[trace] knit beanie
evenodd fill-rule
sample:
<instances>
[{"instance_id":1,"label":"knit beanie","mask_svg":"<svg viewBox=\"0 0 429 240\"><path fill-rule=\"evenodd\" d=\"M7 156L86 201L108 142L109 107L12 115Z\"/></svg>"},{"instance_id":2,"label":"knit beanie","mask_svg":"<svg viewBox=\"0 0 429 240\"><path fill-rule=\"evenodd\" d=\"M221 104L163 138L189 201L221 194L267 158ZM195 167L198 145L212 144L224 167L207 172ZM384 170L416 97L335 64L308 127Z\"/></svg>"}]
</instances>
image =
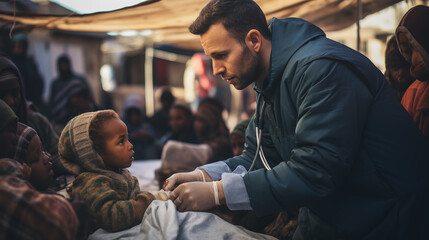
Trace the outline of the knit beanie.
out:
<instances>
[{"instance_id":1,"label":"knit beanie","mask_svg":"<svg viewBox=\"0 0 429 240\"><path fill-rule=\"evenodd\" d=\"M429 7L422 5L417 5L409 10L403 17L399 25L396 30L396 36L401 53L406 58L408 62L411 62L410 55L406 49L404 49L404 45L400 43L398 36L403 33L408 40L410 45L419 52L420 52L422 56L427 69L429 69L429 30L428 32L429 24Z\"/></svg>"},{"instance_id":2,"label":"knit beanie","mask_svg":"<svg viewBox=\"0 0 429 240\"><path fill-rule=\"evenodd\" d=\"M32 128L24 124L20 123L18 123L17 134L18 140L14 159L21 163L22 165L26 160L26 159L28 148L29 145L34 136L37 135L36 131Z\"/></svg>"},{"instance_id":3,"label":"knit beanie","mask_svg":"<svg viewBox=\"0 0 429 240\"><path fill-rule=\"evenodd\" d=\"M11 121L16 120L18 119L16 115L12 109L11 109L7 103L0 99L0 130L3 130Z\"/></svg>"},{"instance_id":4,"label":"knit beanie","mask_svg":"<svg viewBox=\"0 0 429 240\"><path fill-rule=\"evenodd\" d=\"M245 138L245 133L248 125L250 121L250 117L249 119L243 120L236 125L230 135L235 134L243 138Z\"/></svg>"},{"instance_id":5,"label":"knit beanie","mask_svg":"<svg viewBox=\"0 0 429 240\"><path fill-rule=\"evenodd\" d=\"M91 172L101 174L117 180L121 182L126 186L128 186L132 180L132 176L128 170L124 169L120 169L120 173L107 169L102 158L94 149L94 145L89 135L89 128L94 118L101 113L110 113L119 119L118 114L112 110L102 110L100 111L83 113L75 117L68 122L61 134L58 147L59 151L60 160L66 170L75 175L78 175L85 172Z\"/></svg>"},{"instance_id":6,"label":"knit beanie","mask_svg":"<svg viewBox=\"0 0 429 240\"><path fill-rule=\"evenodd\" d=\"M60 161L69 172L77 175L85 171L89 171L97 169L106 169L103 161L97 152L93 149L93 143L89 135L89 128L94 117L103 112L110 111L117 115L113 110L103 110L101 111L83 113L70 120L64 128L61 134L58 146L59 150Z\"/></svg>"}]
</instances>

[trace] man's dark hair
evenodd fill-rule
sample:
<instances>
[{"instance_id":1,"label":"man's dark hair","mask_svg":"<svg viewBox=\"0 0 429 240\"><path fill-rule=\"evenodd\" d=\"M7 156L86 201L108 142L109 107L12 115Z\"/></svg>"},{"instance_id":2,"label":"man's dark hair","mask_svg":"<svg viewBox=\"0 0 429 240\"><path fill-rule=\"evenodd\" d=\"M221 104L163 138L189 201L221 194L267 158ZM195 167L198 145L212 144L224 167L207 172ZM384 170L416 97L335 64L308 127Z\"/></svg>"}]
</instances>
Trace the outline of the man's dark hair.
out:
<instances>
[{"instance_id":1,"label":"man's dark hair","mask_svg":"<svg viewBox=\"0 0 429 240\"><path fill-rule=\"evenodd\" d=\"M257 29L266 39L271 39L271 34L268 28L267 22L264 14L258 5L252 0L211 0L201 11L198 17L189 27L189 31L193 34L200 35L205 33L209 29L211 25L218 23L222 23L226 30L236 39L241 43L244 43L244 39L247 33L252 29Z\"/></svg>"}]
</instances>

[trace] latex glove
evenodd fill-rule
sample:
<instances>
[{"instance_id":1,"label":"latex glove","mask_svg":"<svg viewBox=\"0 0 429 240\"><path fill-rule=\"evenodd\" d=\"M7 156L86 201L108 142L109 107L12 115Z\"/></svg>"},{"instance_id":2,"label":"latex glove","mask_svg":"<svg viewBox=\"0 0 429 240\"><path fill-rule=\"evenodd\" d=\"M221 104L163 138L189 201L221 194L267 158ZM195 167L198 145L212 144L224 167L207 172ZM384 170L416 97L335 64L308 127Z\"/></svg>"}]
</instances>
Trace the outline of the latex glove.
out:
<instances>
[{"instance_id":1,"label":"latex glove","mask_svg":"<svg viewBox=\"0 0 429 240\"><path fill-rule=\"evenodd\" d=\"M195 171L184 173L178 173L174 174L165 180L163 187L164 191L168 191L172 190L175 185L178 185L182 183L200 181L198 182L203 182L211 180L212 179L205 179L204 175L202 171L203 170L193 170Z\"/></svg>"},{"instance_id":2,"label":"latex glove","mask_svg":"<svg viewBox=\"0 0 429 240\"><path fill-rule=\"evenodd\" d=\"M179 211L205 211L210 209L216 206L215 201L215 196L213 182L191 182L185 183L179 185L175 190L170 193L170 198L174 203Z\"/></svg>"}]
</instances>

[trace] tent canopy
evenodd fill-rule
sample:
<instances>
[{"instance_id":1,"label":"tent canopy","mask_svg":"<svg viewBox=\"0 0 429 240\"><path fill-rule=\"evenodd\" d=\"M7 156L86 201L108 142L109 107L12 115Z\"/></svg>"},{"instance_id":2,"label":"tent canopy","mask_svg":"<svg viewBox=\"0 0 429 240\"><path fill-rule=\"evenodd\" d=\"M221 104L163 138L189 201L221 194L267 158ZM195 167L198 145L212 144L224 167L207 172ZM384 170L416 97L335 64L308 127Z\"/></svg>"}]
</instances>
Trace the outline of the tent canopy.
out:
<instances>
[{"instance_id":1,"label":"tent canopy","mask_svg":"<svg viewBox=\"0 0 429 240\"><path fill-rule=\"evenodd\" d=\"M113 11L90 14L76 14L40 13L25 11L0 10L0 20L8 26L15 24L21 24L39 28L55 29L71 31L96 32L104 32L130 30L153 30L150 39L155 43L169 43L184 47L200 48L199 37L189 33L187 28L199 14L199 12L208 1L204 0L148 0L137 5ZM265 13L268 22L272 17L282 18L289 17L296 17L305 19L320 27L325 31L339 30L349 26L356 22L358 13L358 0L255 0ZM402 0L361 0L362 17L366 16L401 1Z\"/></svg>"}]
</instances>

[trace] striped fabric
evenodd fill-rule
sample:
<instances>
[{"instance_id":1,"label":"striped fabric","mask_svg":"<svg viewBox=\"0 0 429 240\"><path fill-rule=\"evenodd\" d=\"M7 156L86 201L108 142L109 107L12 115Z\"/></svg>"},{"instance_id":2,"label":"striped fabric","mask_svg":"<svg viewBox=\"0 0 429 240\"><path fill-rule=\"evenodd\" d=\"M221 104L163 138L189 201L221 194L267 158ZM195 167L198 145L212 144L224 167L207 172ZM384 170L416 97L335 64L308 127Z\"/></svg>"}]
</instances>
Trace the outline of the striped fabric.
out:
<instances>
[{"instance_id":1,"label":"striped fabric","mask_svg":"<svg viewBox=\"0 0 429 240\"><path fill-rule=\"evenodd\" d=\"M18 161L22 164L26 161L27 152L28 150L28 146L34 136L37 135L36 131L32 128L24 124L20 123L18 123L17 134L18 139L16 149L15 155L14 159Z\"/></svg>"},{"instance_id":2,"label":"striped fabric","mask_svg":"<svg viewBox=\"0 0 429 240\"><path fill-rule=\"evenodd\" d=\"M89 88L79 79L71 79L55 96L54 101L54 105L52 106L51 113L54 122L58 122L66 118L68 114L68 112L67 105L70 98L74 95L85 91L89 91Z\"/></svg>"},{"instance_id":3,"label":"striped fabric","mask_svg":"<svg viewBox=\"0 0 429 240\"><path fill-rule=\"evenodd\" d=\"M0 239L4 239L23 240L27 239L36 240L46 240L53 239L70 240L75 239L79 224L78 220L71 205L67 200L60 196L40 193L32 188L28 183L22 179L22 170L19 163L13 160L7 159L0 159Z\"/></svg>"}]
</instances>

